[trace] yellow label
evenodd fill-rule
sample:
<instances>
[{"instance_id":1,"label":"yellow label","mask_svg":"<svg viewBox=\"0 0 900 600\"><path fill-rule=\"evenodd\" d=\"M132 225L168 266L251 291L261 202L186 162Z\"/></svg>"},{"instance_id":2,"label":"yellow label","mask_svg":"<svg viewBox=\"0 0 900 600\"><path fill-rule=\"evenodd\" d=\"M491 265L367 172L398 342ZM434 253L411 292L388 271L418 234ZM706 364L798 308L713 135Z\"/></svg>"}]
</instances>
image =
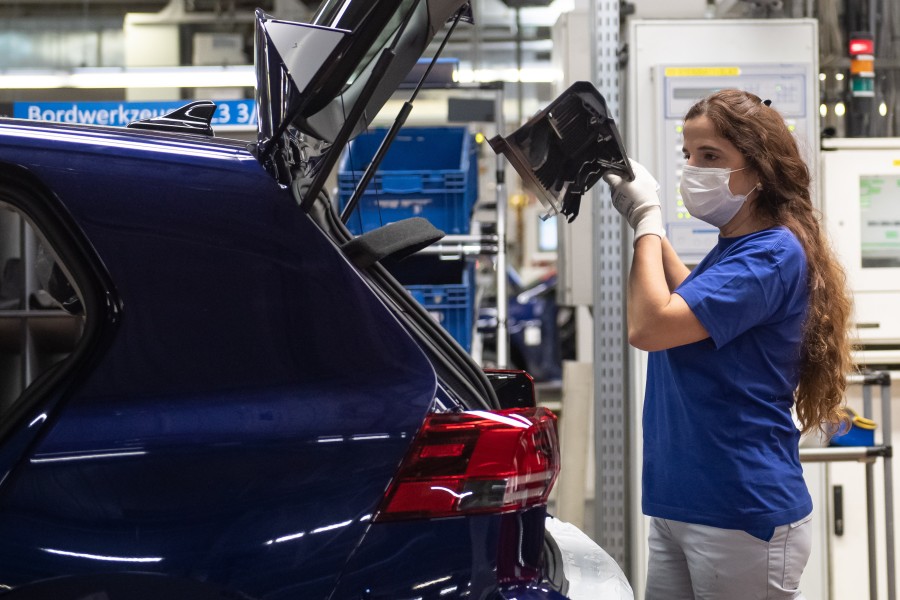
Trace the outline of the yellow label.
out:
<instances>
[{"instance_id":1,"label":"yellow label","mask_svg":"<svg viewBox=\"0 0 900 600\"><path fill-rule=\"evenodd\" d=\"M900 166L900 159L896 159L894 160L893 161L893 166Z\"/></svg>"},{"instance_id":2,"label":"yellow label","mask_svg":"<svg viewBox=\"0 0 900 600\"><path fill-rule=\"evenodd\" d=\"M667 67L665 70L665 77L706 77L729 76L736 76L740 75L740 67Z\"/></svg>"}]
</instances>

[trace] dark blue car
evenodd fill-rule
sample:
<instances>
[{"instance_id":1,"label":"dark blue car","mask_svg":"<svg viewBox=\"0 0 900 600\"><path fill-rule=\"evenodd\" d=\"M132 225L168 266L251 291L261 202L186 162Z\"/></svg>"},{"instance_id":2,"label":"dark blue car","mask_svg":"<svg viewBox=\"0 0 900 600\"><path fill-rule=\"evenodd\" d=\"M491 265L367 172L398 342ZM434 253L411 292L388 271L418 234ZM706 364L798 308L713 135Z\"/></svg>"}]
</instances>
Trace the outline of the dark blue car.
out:
<instances>
[{"instance_id":1,"label":"dark blue car","mask_svg":"<svg viewBox=\"0 0 900 600\"><path fill-rule=\"evenodd\" d=\"M14 599L475 599L631 598L631 591L614 561L578 530L547 516L547 498L560 467L555 416L534 406L527 380L515 373L484 373L390 275L381 262L413 252L440 235L417 219L355 238L349 234L322 188L342 148L389 97L439 28L461 11L462 0L325 2L309 26L257 15L259 139L253 144L214 137L208 125L214 106L200 102L168 116L120 129L0 120L0 494L0 597Z\"/></svg>"}]
</instances>

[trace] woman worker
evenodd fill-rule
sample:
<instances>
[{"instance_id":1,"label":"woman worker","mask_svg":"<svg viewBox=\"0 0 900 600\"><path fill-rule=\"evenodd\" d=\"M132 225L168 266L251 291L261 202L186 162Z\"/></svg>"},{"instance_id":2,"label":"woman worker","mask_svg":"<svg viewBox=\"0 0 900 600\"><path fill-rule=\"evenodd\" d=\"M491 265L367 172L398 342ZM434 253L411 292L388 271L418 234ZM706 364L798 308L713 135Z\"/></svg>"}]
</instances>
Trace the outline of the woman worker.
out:
<instances>
[{"instance_id":1,"label":"woman worker","mask_svg":"<svg viewBox=\"0 0 900 600\"><path fill-rule=\"evenodd\" d=\"M801 433L829 428L840 420L847 374L851 368L848 328L851 306L843 271L829 245L811 201L809 171L781 115L753 94L725 89L698 102L686 114L683 133L685 158L680 191L689 214L720 229L717 246L691 271L682 263L663 232L657 181L640 165L633 162L636 178L629 183L614 175L604 177L613 189L613 204L634 229L634 251L627 291L628 340L633 346L650 352L643 415L643 512L651 517L646 600L724 600L802 598L798 582L810 554L812 502L803 478L798 446Z\"/></svg>"}]
</instances>

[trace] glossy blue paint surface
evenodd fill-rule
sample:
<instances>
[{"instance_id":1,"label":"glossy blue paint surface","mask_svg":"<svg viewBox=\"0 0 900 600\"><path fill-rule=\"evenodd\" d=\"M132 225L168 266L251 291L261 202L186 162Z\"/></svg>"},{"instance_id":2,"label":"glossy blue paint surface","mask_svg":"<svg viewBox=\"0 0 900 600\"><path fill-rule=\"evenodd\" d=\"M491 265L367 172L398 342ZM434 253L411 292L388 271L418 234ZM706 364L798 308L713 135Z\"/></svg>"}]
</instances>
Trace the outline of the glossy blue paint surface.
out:
<instances>
[{"instance_id":1,"label":"glossy blue paint surface","mask_svg":"<svg viewBox=\"0 0 900 600\"><path fill-rule=\"evenodd\" d=\"M529 584L527 585L519 585L504 587L498 593L497 600L565 600L566 597L545 585L535 584Z\"/></svg>"},{"instance_id":2,"label":"glossy blue paint surface","mask_svg":"<svg viewBox=\"0 0 900 600\"><path fill-rule=\"evenodd\" d=\"M101 361L47 422L43 440L19 463L0 495L0 583L13 585L64 574L88 573L98 569L151 571L211 580L260 597L326 593L369 525L369 520L435 393L435 376L423 354L345 260L241 146L228 144L160 143L153 136L112 133L51 137L49 128L0 134L0 159L14 158L54 191L88 237L111 276L124 307L121 325Z\"/></svg>"}]
</instances>

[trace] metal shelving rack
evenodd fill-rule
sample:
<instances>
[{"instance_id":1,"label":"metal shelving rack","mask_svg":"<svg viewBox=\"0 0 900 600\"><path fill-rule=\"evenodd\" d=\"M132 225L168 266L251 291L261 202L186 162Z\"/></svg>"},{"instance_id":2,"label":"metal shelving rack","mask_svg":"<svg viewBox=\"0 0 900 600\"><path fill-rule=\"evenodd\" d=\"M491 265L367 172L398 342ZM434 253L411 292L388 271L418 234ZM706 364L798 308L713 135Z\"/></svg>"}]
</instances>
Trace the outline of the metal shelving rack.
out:
<instances>
[{"instance_id":1,"label":"metal shelving rack","mask_svg":"<svg viewBox=\"0 0 900 600\"><path fill-rule=\"evenodd\" d=\"M848 376L848 384L861 384L863 388L863 416L870 419L872 415L872 386L880 386L881 421L882 437L881 444L871 446L845 447L800 448L800 457L802 462L822 462L853 461L865 463L869 570L869 600L877 600L878 594L876 556L876 532L874 487L875 463L878 459L882 459L884 482L885 537L885 550L888 600L896 600L895 543L894 530L892 452L891 438L892 424L890 388L891 382L889 373L884 371L872 371Z\"/></svg>"}]
</instances>

